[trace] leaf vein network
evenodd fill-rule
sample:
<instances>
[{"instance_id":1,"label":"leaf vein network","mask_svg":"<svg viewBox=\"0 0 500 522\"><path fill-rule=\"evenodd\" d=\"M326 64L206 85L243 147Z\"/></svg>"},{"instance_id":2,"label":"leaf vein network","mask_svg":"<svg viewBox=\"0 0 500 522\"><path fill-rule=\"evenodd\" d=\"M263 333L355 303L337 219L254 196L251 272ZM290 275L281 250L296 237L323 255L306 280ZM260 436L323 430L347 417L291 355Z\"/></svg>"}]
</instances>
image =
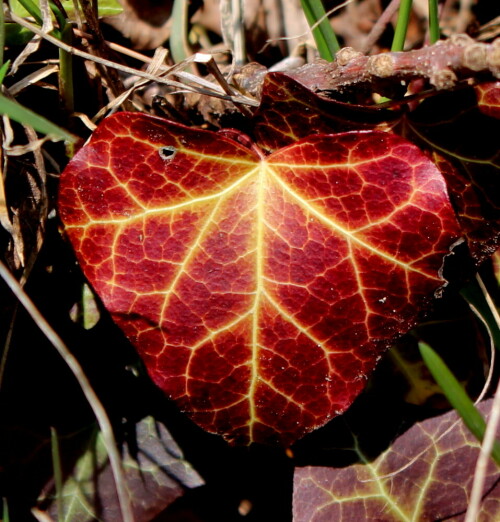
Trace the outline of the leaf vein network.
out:
<instances>
[{"instance_id":1,"label":"leaf vein network","mask_svg":"<svg viewBox=\"0 0 500 522\"><path fill-rule=\"evenodd\" d=\"M406 271L416 272L429 278L436 279L435 277L413 267L409 264L405 263L390 255L378 249L369 243L358 237L352 232L346 229L331 219L318 209L300 196L279 177L276 173L271 171L271 175L284 190L304 208L333 230L341 235L350 243L356 243L360 246L395 265L402 267Z\"/></svg>"},{"instance_id":2,"label":"leaf vein network","mask_svg":"<svg viewBox=\"0 0 500 522\"><path fill-rule=\"evenodd\" d=\"M116 219L96 219L89 217L89 223L85 225L79 224L68 224L65 228L86 228L93 225L102 224L106 225L111 224L120 225L134 222L149 216L159 214L164 214L191 207L211 201L219 199L222 201L230 195L236 189L255 174L258 165L250 171L219 192L183 201L173 205L162 207L146 208L141 204L137 204L144 210L141 212L136 212L129 216Z\"/></svg>"}]
</instances>

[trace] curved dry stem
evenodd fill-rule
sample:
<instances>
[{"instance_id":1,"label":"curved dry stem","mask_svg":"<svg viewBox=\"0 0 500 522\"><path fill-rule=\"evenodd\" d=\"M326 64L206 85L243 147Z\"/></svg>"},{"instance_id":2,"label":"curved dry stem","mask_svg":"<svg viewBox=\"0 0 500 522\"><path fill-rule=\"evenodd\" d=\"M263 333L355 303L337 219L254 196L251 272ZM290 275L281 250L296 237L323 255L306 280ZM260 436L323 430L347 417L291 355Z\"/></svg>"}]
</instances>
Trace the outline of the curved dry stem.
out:
<instances>
[{"instance_id":1,"label":"curved dry stem","mask_svg":"<svg viewBox=\"0 0 500 522\"><path fill-rule=\"evenodd\" d=\"M476 465L471 492L469 504L466 515L465 522L474 522L477 518L483 493L487 467L492 449L495 441L497 429L500 423L500 381L498 382L491 410L490 418L488 420L479 456ZM476 274L476 278L487 303L498 326L500 329L500 316L480 276ZM486 329L489 329L485 322Z\"/></svg>"},{"instance_id":2,"label":"curved dry stem","mask_svg":"<svg viewBox=\"0 0 500 522\"><path fill-rule=\"evenodd\" d=\"M73 356L59 336L41 314L29 297L2 261L0 261L0 276L5 282L42 332L55 348L72 371L93 411L102 433L103 439L109 458L115 482L123 522L134 522L131 502L120 457L111 423L103 406L91 385L77 359Z\"/></svg>"},{"instance_id":3,"label":"curved dry stem","mask_svg":"<svg viewBox=\"0 0 500 522\"><path fill-rule=\"evenodd\" d=\"M487 466L490 459L490 455L496 438L496 432L500 422L500 382L499 380L492 405L490 417L487 423L485 434L476 465L469 503L466 515L465 522L476 522L479 511L480 505L482 499Z\"/></svg>"}]
</instances>

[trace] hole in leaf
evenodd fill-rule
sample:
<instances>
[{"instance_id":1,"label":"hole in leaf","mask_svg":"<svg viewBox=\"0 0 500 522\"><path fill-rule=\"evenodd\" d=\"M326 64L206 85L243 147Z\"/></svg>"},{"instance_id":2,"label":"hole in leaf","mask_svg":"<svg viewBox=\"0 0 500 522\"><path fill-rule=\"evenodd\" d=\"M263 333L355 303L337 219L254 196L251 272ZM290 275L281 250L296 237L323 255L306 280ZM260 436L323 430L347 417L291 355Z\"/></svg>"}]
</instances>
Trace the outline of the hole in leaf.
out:
<instances>
[{"instance_id":1,"label":"hole in leaf","mask_svg":"<svg viewBox=\"0 0 500 522\"><path fill-rule=\"evenodd\" d=\"M159 153L160 157L164 160L172 160L175 156L177 152L177 148L172 146L164 146L159 149Z\"/></svg>"}]
</instances>

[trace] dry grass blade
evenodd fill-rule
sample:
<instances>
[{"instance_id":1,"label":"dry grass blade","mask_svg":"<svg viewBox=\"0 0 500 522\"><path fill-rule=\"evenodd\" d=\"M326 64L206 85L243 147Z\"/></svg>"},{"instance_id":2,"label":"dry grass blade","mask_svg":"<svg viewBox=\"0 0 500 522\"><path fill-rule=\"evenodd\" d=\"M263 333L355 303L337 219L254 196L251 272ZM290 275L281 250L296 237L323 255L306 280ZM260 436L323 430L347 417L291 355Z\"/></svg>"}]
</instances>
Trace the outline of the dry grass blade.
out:
<instances>
[{"instance_id":1,"label":"dry grass blade","mask_svg":"<svg viewBox=\"0 0 500 522\"><path fill-rule=\"evenodd\" d=\"M480 452L476 465L470 497L469 504L466 515L465 522L473 522L477 519L483 494L484 485L487 467L494 442L496 438L497 429L500 424L500 382L499 380L495 394L492 406ZM500 328L500 316L480 276L477 274L476 278L483 293L485 299L489 306L499 330Z\"/></svg>"},{"instance_id":2,"label":"dry grass blade","mask_svg":"<svg viewBox=\"0 0 500 522\"><path fill-rule=\"evenodd\" d=\"M51 75L51 74L56 73L59 69L58 65L50 64L26 76L11 86L8 91L11 96L15 96L23 90L28 87Z\"/></svg>"},{"instance_id":3,"label":"dry grass blade","mask_svg":"<svg viewBox=\"0 0 500 522\"><path fill-rule=\"evenodd\" d=\"M29 56L38 50L41 42L41 35L35 33L35 35L22 51L16 58L12 64L10 74L15 74L20 66L24 63ZM43 22L41 30L45 33L50 33L53 29L53 25L52 21L46 0L40 2L40 10L41 8ZM14 13L10 13L11 16Z\"/></svg>"},{"instance_id":4,"label":"dry grass blade","mask_svg":"<svg viewBox=\"0 0 500 522\"><path fill-rule=\"evenodd\" d=\"M99 110L97 114L93 118L93 122L99 121L109 111L121 105L124 101L128 99L134 91L146 85L150 81L142 79L142 80L132 77L130 77L134 82L132 86ZM146 72L150 74L156 74L162 67L168 53L167 49L161 47L156 50L153 59L150 61Z\"/></svg>"},{"instance_id":5,"label":"dry grass blade","mask_svg":"<svg viewBox=\"0 0 500 522\"><path fill-rule=\"evenodd\" d=\"M201 88L167 79L163 76L156 76L143 71L119 64L106 59L101 58L85 52L68 45L53 37L21 17L11 13L11 19L15 22L36 34L70 54L95 62L101 65L113 68L127 74L132 74L151 81L177 88L182 92L193 92L210 96L216 97L230 101L236 104L245 104L253 106L258 106L256 101L242 95L234 96L230 96L218 90L212 90ZM183 67L192 61L189 59L183 62ZM198 82L202 82L201 78L196 77ZM169 75L175 74L170 70Z\"/></svg>"},{"instance_id":6,"label":"dry grass blade","mask_svg":"<svg viewBox=\"0 0 500 522\"><path fill-rule=\"evenodd\" d=\"M4 264L0 260L0 276L5 282L26 310L43 333L67 364L76 378L97 419L108 454L114 477L122 515L123 522L133 522L134 518L121 461L111 423L103 406L77 360L68 349L60 337L40 313L29 297Z\"/></svg>"},{"instance_id":7,"label":"dry grass blade","mask_svg":"<svg viewBox=\"0 0 500 522\"><path fill-rule=\"evenodd\" d=\"M10 234L12 234L12 223L10 219L7 205L7 201L5 191L5 178L4 173L5 167L3 142L0 151L0 169L1 167L0 176L0 225Z\"/></svg>"},{"instance_id":8,"label":"dry grass blade","mask_svg":"<svg viewBox=\"0 0 500 522\"><path fill-rule=\"evenodd\" d=\"M491 409L491 413L489 418L480 452L476 465L470 497L469 504L466 515L465 522L473 522L478 520L478 515L483 494L485 478L488 464L490 460L490 455L496 438L496 434L500 421L500 381L499 382L495 394Z\"/></svg>"},{"instance_id":9,"label":"dry grass blade","mask_svg":"<svg viewBox=\"0 0 500 522\"><path fill-rule=\"evenodd\" d=\"M240 0L222 0L220 3L220 14L222 35L225 43L231 50L235 66L241 66L245 61L245 39L243 17L244 3Z\"/></svg>"}]
</instances>

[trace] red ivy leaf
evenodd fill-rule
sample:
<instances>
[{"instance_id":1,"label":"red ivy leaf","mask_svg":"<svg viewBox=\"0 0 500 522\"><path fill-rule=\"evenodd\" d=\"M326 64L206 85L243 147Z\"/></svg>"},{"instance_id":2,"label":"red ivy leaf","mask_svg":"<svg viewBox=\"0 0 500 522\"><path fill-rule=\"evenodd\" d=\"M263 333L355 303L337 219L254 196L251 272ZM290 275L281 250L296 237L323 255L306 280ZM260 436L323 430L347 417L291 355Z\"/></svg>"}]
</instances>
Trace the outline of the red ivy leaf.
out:
<instances>
[{"instance_id":1,"label":"red ivy leaf","mask_svg":"<svg viewBox=\"0 0 500 522\"><path fill-rule=\"evenodd\" d=\"M378 107L347 104L318 95L284 73L269 73L265 78L260 106L253 119L254 133L258 145L267 150L275 150L309 135L344 131L393 128L430 153L444 175L465 236L474 259L479 263L488 257L498 246L500 239L500 199L498 146L500 103L500 82L486 82L473 87L437 94L419 103L417 109L406 114L395 110L382 109Z\"/></svg>"},{"instance_id":2,"label":"red ivy leaf","mask_svg":"<svg viewBox=\"0 0 500 522\"><path fill-rule=\"evenodd\" d=\"M369 461L356 444L353 450L358 453L362 462L345 468L311 467L297 468L295 472L293 509L294 519L302 522L370 520L399 521L415 520L424 521L447 520L463 520L469 501L475 466L479 453L478 443L468 431L456 413L452 411L444 415L427 420L417 424L396 440L389 449L373 461ZM478 520L499 520L500 490L498 470L494 462L490 460L486 473L483 498ZM492 400L480 404L479 409L483 412L490 412Z\"/></svg>"},{"instance_id":3,"label":"red ivy leaf","mask_svg":"<svg viewBox=\"0 0 500 522\"><path fill-rule=\"evenodd\" d=\"M61 175L59 211L85 273L114 318L139 351L154 381L200 425L237 443L274 442L288 444L345 410L364 387L365 378L389 343L412 326L423 304L444 282L441 275L443 260L460 235L440 172L415 146L396 135L380 132L357 132L309 137L264 158L225 136L193 129L141 114L122 113L106 119Z\"/></svg>"}]
</instances>

